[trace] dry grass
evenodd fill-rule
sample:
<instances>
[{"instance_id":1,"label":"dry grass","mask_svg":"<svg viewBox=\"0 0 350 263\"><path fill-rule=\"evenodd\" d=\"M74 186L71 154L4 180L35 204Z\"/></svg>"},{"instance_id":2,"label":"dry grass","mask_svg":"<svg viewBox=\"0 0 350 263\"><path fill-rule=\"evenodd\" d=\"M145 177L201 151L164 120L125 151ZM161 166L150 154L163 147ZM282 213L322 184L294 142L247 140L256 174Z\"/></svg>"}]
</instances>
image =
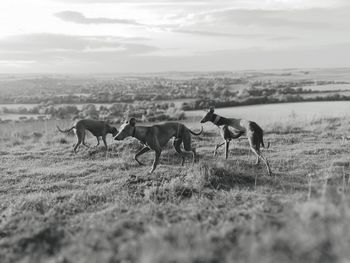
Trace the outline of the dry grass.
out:
<instances>
[{"instance_id":1,"label":"dry grass","mask_svg":"<svg viewBox=\"0 0 350 263\"><path fill-rule=\"evenodd\" d=\"M114 143L110 140L111 149L106 156L102 149L86 149L82 147L77 155L71 153L75 138L56 133L54 123L16 124L12 126L0 126L0 262L147 262L151 263L164 262L346 262L350 260L350 229L349 144L340 145L341 134L350 132L349 119L320 119L310 124L274 124L267 127L266 140L271 142L271 149L263 151L270 161L274 176L268 177L263 165L255 166L253 157L244 138L236 141L231 149L229 160L224 160L222 150L217 157L212 157L212 151L218 139L215 132L207 132L204 137L194 138L200 160L193 167L188 161L184 167L179 166L181 159L170 146L162 155L161 164L153 175L148 173L153 156L150 152L141 158L149 165L140 167L133 159L133 153L141 146L133 140ZM90 144L95 144L94 138L89 138Z\"/></svg>"}]
</instances>

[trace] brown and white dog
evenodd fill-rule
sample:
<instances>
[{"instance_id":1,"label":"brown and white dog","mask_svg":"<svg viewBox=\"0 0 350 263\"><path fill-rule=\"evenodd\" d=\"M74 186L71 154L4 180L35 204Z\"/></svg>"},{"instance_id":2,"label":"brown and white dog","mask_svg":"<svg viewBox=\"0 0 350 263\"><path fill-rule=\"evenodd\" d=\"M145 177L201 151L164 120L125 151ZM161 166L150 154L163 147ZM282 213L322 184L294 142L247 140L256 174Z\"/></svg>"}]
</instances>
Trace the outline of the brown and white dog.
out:
<instances>
[{"instance_id":1,"label":"brown and white dog","mask_svg":"<svg viewBox=\"0 0 350 263\"><path fill-rule=\"evenodd\" d=\"M95 147L99 145L100 143L99 137L103 137L102 138L107 152L108 147L107 149L106 135L110 133L114 137L118 132L118 130L114 127L110 126L107 122L88 119L84 119L79 121L74 125L74 126L66 130L62 130L57 125L57 128L60 132L67 133L74 129L78 140L74 147L74 152L76 153L78 147L81 143L85 146L88 147L90 146L86 145L85 140L86 130L90 131L97 139L97 143Z\"/></svg>"},{"instance_id":2,"label":"brown and white dog","mask_svg":"<svg viewBox=\"0 0 350 263\"><path fill-rule=\"evenodd\" d=\"M260 126L256 123L252 121L242 119L228 118L223 117L214 113L214 107L210 107L207 113L200 122L203 123L210 121L211 122L219 127L226 125L236 129L238 134L243 133L247 136L251 149L256 156L256 164L258 164L260 159L262 159L266 166L269 175L271 175L271 171L268 160L261 154L260 150L260 146L265 147L263 139L263 131ZM228 149L228 144L226 146ZM269 147L269 143L268 145L267 149ZM226 156L227 159L227 153Z\"/></svg>"}]
</instances>

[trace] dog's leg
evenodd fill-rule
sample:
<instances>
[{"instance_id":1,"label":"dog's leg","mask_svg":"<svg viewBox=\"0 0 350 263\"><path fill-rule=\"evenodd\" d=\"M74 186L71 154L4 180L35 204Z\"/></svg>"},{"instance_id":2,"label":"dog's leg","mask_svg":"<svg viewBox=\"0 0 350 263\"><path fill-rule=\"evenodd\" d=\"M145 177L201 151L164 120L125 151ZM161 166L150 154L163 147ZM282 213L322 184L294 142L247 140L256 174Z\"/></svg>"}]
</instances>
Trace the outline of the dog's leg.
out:
<instances>
[{"instance_id":1,"label":"dog's leg","mask_svg":"<svg viewBox=\"0 0 350 263\"><path fill-rule=\"evenodd\" d=\"M260 163L260 159L258 155L256 156L256 160L255 164L258 165Z\"/></svg>"},{"instance_id":2,"label":"dog's leg","mask_svg":"<svg viewBox=\"0 0 350 263\"><path fill-rule=\"evenodd\" d=\"M225 152L225 158L228 159L229 147L229 145L230 141L228 140L226 140L225 145L226 143Z\"/></svg>"},{"instance_id":3,"label":"dog's leg","mask_svg":"<svg viewBox=\"0 0 350 263\"><path fill-rule=\"evenodd\" d=\"M82 143L86 148L90 148L89 145L86 144L85 139L84 139Z\"/></svg>"},{"instance_id":4,"label":"dog's leg","mask_svg":"<svg viewBox=\"0 0 350 263\"><path fill-rule=\"evenodd\" d=\"M155 158L153 163L152 168L150 172L151 173L153 173L157 166L158 165L161 153L161 150L157 149L156 151L155 149Z\"/></svg>"},{"instance_id":5,"label":"dog's leg","mask_svg":"<svg viewBox=\"0 0 350 263\"><path fill-rule=\"evenodd\" d=\"M218 149L226 143L224 142L225 143L217 144L214 151L214 156L216 156L217 152Z\"/></svg>"},{"instance_id":6,"label":"dog's leg","mask_svg":"<svg viewBox=\"0 0 350 263\"><path fill-rule=\"evenodd\" d=\"M80 130L76 130L76 134L78 139L78 141L74 147L74 153L77 153L77 149L80 144L84 141L85 133L85 131Z\"/></svg>"},{"instance_id":7,"label":"dog's leg","mask_svg":"<svg viewBox=\"0 0 350 263\"><path fill-rule=\"evenodd\" d=\"M182 162L181 164L183 167L185 160L185 156L180 147L182 142L182 139L181 138L177 138L175 139L174 140L173 145L177 153L179 153L182 158Z\"/></svg>"},{"instance_id":8,"label":"dog's leg","mask_svg":"<svg viewBox=\"0 0 350 263\"><path fill-rule=\"evenodd\" d=\"M86 136L85 129L82 133L82 144L87 148L91 148L86 144L85 139L85 134Z\"/></svg>"},{"instance_id":9,"label":"dog's leg","mask_svg":"<svg viewBox=\"0 0 350 263\"><path fill-rule=\"evenodd\" d=\"M140 150L140 151L135 154L134 158L138 163L140 165L144 165L143 163L138 160L138 157L147 152L150 151L150 148L146 146L145 147Z\"/></svg>"},{"instance_id":10,"label":"dog's leg","mask_svg":"<svg viewBox=\"0 0 350 263\"><path fill-rule=\"evenodd\" d=\"M249 144L252 151L255 155L256 156L256 160L255 165L258 165L260 160L259 158L260 156L260 145L261 143L259 138L258 140L257 134L252 131L248 131L247 137L248 137Z\"/></svg>"},{"instance_id":11,"label":"dog's leg","mask_svg":"<svg viewBox=\"0 0 350 263\"><path fill-rule=\"evenodd\" d=\"M255 153L257 157L257 159L261 158L265 164L269 175L271 176L271 171L269 163L267 159L261 154L259 149L254 149L256 148L252 147L251 148L254 154Z\"/></svg>"},{"instance_id":12,"label":"dog's leg","mask_svg":"<svg viewBox=\"0 0 350 263\"><path fill-rule=\"evenodd\" d=\"M248 133L248 139L250 146L251 149L256 156L257 158L256 164L260 163L259 162L259 159L263 160L263 161L265 164L269 175L271 175L271 171L268 160L262 155L260 151L260 147L261 141L257 135L256 132L252 131L251 131L249 132Z\"/></svg>"},{"instance_id":13,"label":"dog's leg","mask_svg":"<svg viewBox=\"0 0 350 263\"><path fill-rule=\"evenodd\" d=\"M261 154L260 153L260 157L264 162L266 166L269 176L271 176L272 175L269 163L267 159L268 158L266 158Z\"/></svg>"},{"instance_id":14,"label":"dog's leg","mask_svg":"<svg viewBox=\"0 0 350 263\"><path fill-rule=\"evenodd\" d=\"M105 148L106 152L108 149L106 140L106 136L102 136L102 138Z\"/></svg>"},{"instance_id":15,"label":"dog's leg","mask_svg":"<svg viewBox=\"0 0 350 263\"><path fill-rule=\"evenodd\" d=\"M183 143L185 151L193 153L192 154L192 164L194 164L196 160L196 150L195 148L191 146L191 135L189 132L187 135L186 133L183 139Z\"/></svg>"},{"instance_id":16,"label":"dog's leg","mask_svg":"<svg viewBox=\"0 0 350 263\"><path fill-rule=\"evenodd\" d=\"M74 149L74 153L77 153L77 149L78 147L81 143L81 142L79 139L78 141L75 145L73 151Z\"/></svg>"},{"instance_id":17,"label":"dog's leg","mask_svg":"<svg viewBox=\"0 0 350 263\"><path fill-rule=\"evenodd\" d=\"M255 148L254 146L251 146L251 149L255 156L256 156L256 160L255 165L258 165L260 162L260 150Z\"/></svg>"},{"instance_id":18,"label":"dog's leg","mask_svg":"<svg viewBox=\"0 0 350 263\"><path fill-rule=\"evenodd\" d=\"M192 164L193 166L196 160L196 148L192 148L191 150L192 154L192 159L193 157L192 161L193 159Z\"/></svg>"},{"instance_id":19,"label":"dog's leg","mask_svg":"<svg viewBox=\"0 0 350 263\"><path fill-rule=\"evenodd\" d=\"M100 142L100 140L99 136L96 136L97 142L97 144L93 147L95 147L99 146Z\"/></svg>"},{"instance_id":20,"label":"dog's leg","mask_svg":"<svg viewBox=\"0 0 350 263\"><path fill-rule=\"evenodd\" d=\"M256 156L255 166L256 164L257 166L260 162L260 155L261 155L260 151L260 147L255 147L251 145L251 148L253 152Z\"/></svg>"}]
</instances>

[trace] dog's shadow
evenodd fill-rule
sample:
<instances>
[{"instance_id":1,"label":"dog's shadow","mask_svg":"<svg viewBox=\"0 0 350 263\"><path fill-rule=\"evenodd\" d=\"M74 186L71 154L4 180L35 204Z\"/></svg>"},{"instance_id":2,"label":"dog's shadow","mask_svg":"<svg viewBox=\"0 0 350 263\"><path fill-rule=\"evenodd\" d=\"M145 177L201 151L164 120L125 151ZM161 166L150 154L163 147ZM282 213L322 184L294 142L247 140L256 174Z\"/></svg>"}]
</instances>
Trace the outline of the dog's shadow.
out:
<instances>
[{"instance_id":1,"label":"dog's shadow","mask_svg":"<svg viewBox=\"0 0 350 263\"><path fill-rule=\"evenodd\" d=\"M244 148L241 147L233 148L233 146L231 150L230 148L229 155L236 156L241 156L248 155L252 154L252 153L251 149L246 147Z\"/></svg>"},{"instance_id":2,"label":"dog's shadow","mask_svg":"<svg viewBox=\"0 0 350 263\"><path fill-rule=\"evenodd\" d=\"M168 166L175 165L181 165L182 159L181 155L176 152L175 150L171 149L166 149L162 151L160 158L159 165L170 165ZM155 158L155 152L152 150L138 157L139 161L143 163L145 165L152 165L153 162ZM192 158L192 154L187 152L183 152L185 156L185 165L192 163L193 159ZM136 162L137 161L133 160L132 161L136 163ZM197 161L198 157L196 157Z\"/></svg>"},{"instance_id":3,"label":"dog's shadow","mask_svg":"<svg viewBox=\"0 0 350 263\"><path fill-rule=\"evenodd\" d=\"M220 190L224 190L228 191L235 188L242 189L255 189L259 184L259 186L267 184L270 184L273 177L267 175L264 165L260 164L256 165L251 162L242 160L220 160L216 161L206 161L199 164L201 174L204 176L205 186L212 189Z\"/></svg>"}]
</instances>

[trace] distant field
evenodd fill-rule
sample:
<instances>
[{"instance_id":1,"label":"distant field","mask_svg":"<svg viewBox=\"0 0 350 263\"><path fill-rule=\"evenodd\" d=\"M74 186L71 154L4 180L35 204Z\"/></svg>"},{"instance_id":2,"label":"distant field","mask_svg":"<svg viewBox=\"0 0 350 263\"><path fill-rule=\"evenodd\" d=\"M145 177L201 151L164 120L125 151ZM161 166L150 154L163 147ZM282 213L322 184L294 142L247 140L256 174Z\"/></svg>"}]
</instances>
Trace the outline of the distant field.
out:
<instances>
[{"instance_id":1,"label":"distant field","mask_svg":"<svg viewBox=\"0 0 350 263\"><path fill-rule=\"evenodd\" d=\"M350 96L350 90L346 91L332 92L325 92L315 93L311 93L301 94L300 96L304 98L304 99L313 98L313 99L317 97L322 97L324 98L337 94L341 96Z\"/></svg>"},{"instance_id":2,"label":"distant field","mask_svg":"<svg viewBox=\"0 0 350 263\"><path fill-rule=\"evenodd\" d=\"M350 90L350 84L328 84L324 85L316 85L304 86L301 88L306 89L310 89L314 91L330 91L339 90L346 91Z\"/></svg>"},{"instance_id":3,"label":"distant field","mask_svg":"<svg viewBox=\"0 0 350 263\"><path fill-rule=\"evenodd\" d=\"M0 114L0 119L5 120L10 120L14 121L19 120L24 118L28 119L32 119L35 120L41 117L48 117L48 115L36 114Z\"/></svg>"},{"instance_id":4,"label":"distant field","mask_svg":"<svg viewBox=\"0 0 350 263\"><path fill-rule=\"evenodd\" d=\"M320 69L286 69L276 70L254 71L243 71L245 75L249 75L252 76L252 79L271 80L285 81L296 80L302 80L309 79L317 81L343 81L350 82L350 68L327 68L323 69L319 68Z\"/></svg>"},{"instance_id":5,"label":"distant field","mask_svg":"<svg viewBox=\"0 0 350 263\"><path fill-rule=\"evenodd\" d=\"M31 109L39 105L37 104L0 104L0 109L4 107L10 109L17 109L22 108Z\"/></svg>"},{"instance_id":6,"label":"distant field","mask_svg":"<svg viewBox=\"0 0 350 263\"><path fill-rule=\"evenodd\" d=\"M290 103L276 104L258 105L237 107L221 108L216 109L216 112L221 115L226 117L243 118L254 120L260 123L269 124L276 122L282 122L280 123L288 122L292 119L293 120L304 121L308 122L321 117L339 117L350 116L350 101L336 101L334 102L312 102ZM199 119L199 117L204 115L204 111L199 110L195 111L187 111L186 116L193 119Z\"/></svg>"}]
</instances>

